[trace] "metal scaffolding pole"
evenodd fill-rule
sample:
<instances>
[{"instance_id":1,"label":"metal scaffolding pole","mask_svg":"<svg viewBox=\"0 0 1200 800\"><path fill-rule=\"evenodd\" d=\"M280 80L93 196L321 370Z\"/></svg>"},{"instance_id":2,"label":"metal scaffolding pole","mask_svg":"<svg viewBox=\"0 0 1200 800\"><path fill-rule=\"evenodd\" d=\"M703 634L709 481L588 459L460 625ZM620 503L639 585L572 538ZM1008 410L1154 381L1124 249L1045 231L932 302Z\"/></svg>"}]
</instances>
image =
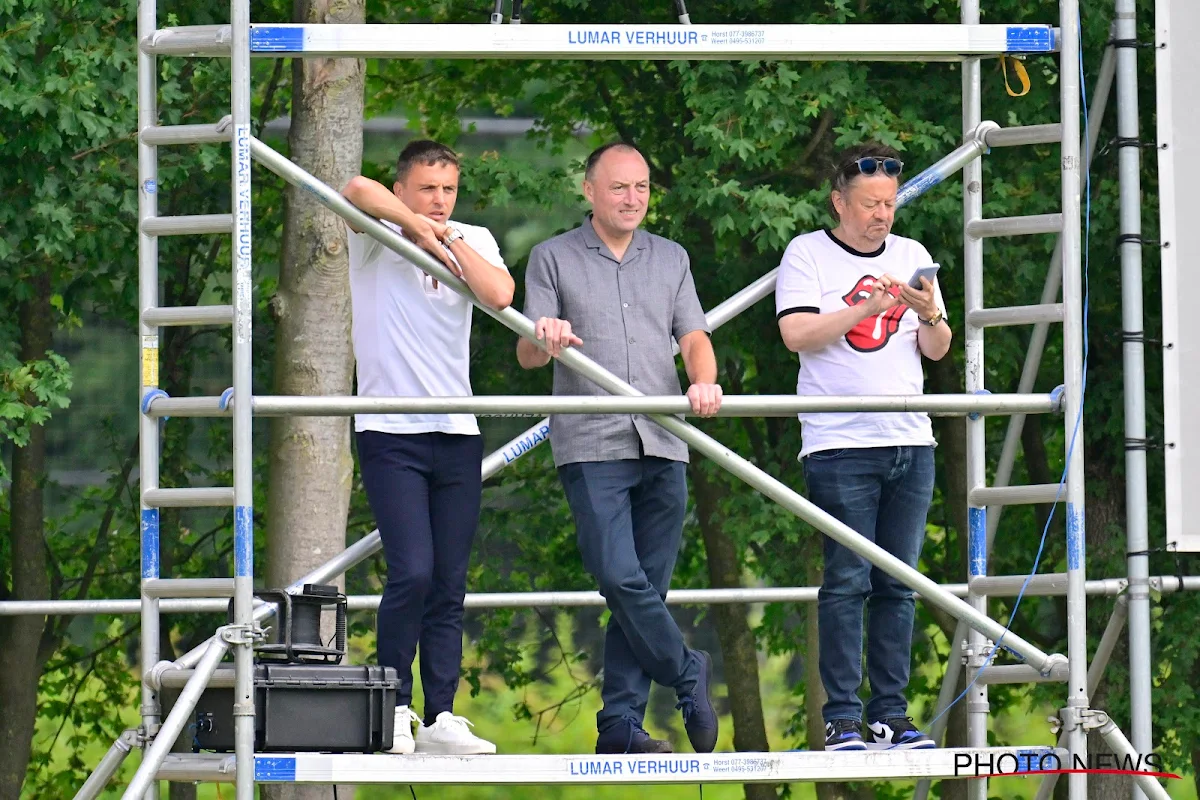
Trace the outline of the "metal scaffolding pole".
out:
<instances>
[{"instance_id":1,"label":"metal scaffolding pole","mask_svg":"<svg viewBox=\"0 0 1200 800\"><path fill-rule=\"evenodd\" d=\"M666 600L669 605L695 605L788 602L812 602L816 600L819 587L751 587L735 589L673 589ZM467 609L603 606L603 598L598 592L548 590L535 592L469 593L464 597ZM131 615L140 613L140 601L136 599L88 600L0 601L0 616L43 615L48 616ZM163 600L160 605L160 613L227 613L229 600L217 597L197 598ZM1200 590L1200 576L1187 576L1181 584L1177 576L1152 576L1147 580L1151 591L1169 593ZM1126 592L1128 584L1124 578L1090 579L1084 584L1087 596L1118 596ZM1037 576L1052 579L1040 587L1035 581L1024 591L1024 596L1066 596L1066 574ZM347 609L354 611L378 609L380 595L349 595ZM991 597L1012 597L1018 595L1020 584L1028 576L1010 576L1015 583L1001 587L990 586L987 591ZM256 605L255 622L264 620L276 612L273 604L263 602ZM967 583L951 583L940 586L957 597L967 597ZM290 586L288 591L298 590L302 584Z\"/></svg>"},{"instance_id":2,"label":"metal scaffolding pole","mask_svg":"<svg viewBox=\"0 0 1200 800\"><path fill-rule=\"evenodd\" d=\"M983 309L983 240L969 232L982 218L982 162L977 156L963 167L964 304L966 320L964 324L965 358L965 391L969 396L985 391L984 347L983 328L972 323L970 315ZM977 417L966 419L966 477L968 493L986 486L985 420ZM982 120L980 58L964 59L962 70L962 123L964 133L975 130ZM970 504L968 508L968 581L987 575L986 529L986 511L980 504ZM968 747L986 747L989 709L987 685L981 681L974 684L966 697ZM975 628L968 632L968 645L965 651L968 684L988 662L990 639ZM961 23L980 24L979 0L961 0ZM967 783L968 800L987 800L987 778L981 778ZM976 612L987 615L987 596L972 590L966 600Z\"/></svg>"},{"instance_id":3,"label":"metal scaffolding pole","mask_svg":"<svg viewBox=\"0 0 1200 800\"><path fill-rule=\"evenodd\" d=\"M218 635L212 639L194 673L185 685L153 743L147 748L142 762L122 797L122 800L137 800L156 783L157 771L178 737L188 723L189 717L215 670L229 648L225 635L231 633L230 627L218 630ZM250 771L251 796L253 800L253 759L252 754L245 767ZM242 780L238 778L237 783L241 786Z\"/></svg>"},{"instance_id":4,"label":"metal scaffolding pole","mask_svg":"<svg viewBox=\"0 0 1200 800\"><path fill-rule=\"evenodd\" d=\"M1078 0L1060 0L1061 43L1059 81L1062 122L1061 173L1063 296L1066 313L1064 329L1064 358L1066 391L1065 430L1068 451L1066 458L1066 544L1068 572L1067 619L1068 654L1070 674L1067 703L1063 713L1069 749L1073 757L1087 759L1087 734L1081 717L1088 708L1085 573L1085 509L1083 444L1084 336L1080 209L1080 120L1081 62ZM1087 800L1087 775L1073 772L1068 779L1070 800Z\"/></svg>"},{"instance_id":5,"label":"metal scaffolding pole","mask_svg":"<svg viewBox=\"0 0 1200 800\"><path fill-rule=\"evenodd\" d=\"M139 736L136 730L130 729L125 731L115 740L92 773L74 796L74 800L94 800L102 793L109 782L119 769L133 748L138 747Z\"/></svg>"},{"instance_id":6,"label":"metal scaffolding pole","mask_svg":"<svg viewBox=\"0 0 1200 800\"><path fill-rule=\"evenodd\" d=\"M1117 141L1138 146L1118 146L1120 237L1124 389L1127 564L1129 583L1129 650L1131 733L1133 747L1142 754L1152 752L1150 603L1147 468L1146 423L1142 272L1140 160L1136 6L1134 0L1116 0L1114 25L1117 56ZM1131 792L1133 800L1144 800L1144 794L1136 785Z\"/></svg>"},{"instance_id":7,"label":"metal scaffolding pole","mask_svg":"<svg viewBox=\"0 0 1200 800\"><path fill-rule=\"evenodd\" d=\"M234 558L234 624L230 633L234 634L235 681L233 714L236 764L236 800L255 800L253 762L255 727L253 648L255 625L253 587L254 534L253 530L252 353L251 164L250 141L251 102L250 83L249 0L231 0L232 156L232 202L234 213L233 256L233 399L236 404L233 415Z\"/></svg>"},{"instance_id":8,"label":"metal scaffolding pole","mask_svg":"<svg viewBox=\"0 0 1200 800\"><path fill-rule=\"evenodd\" d=\"M614 397L610 396L499 396L409 397L301 396L254 396L251 411L256 416L343 416L355 414L426 414L433 413L472 414L480 416L537 416L543 414L662 414L696 416L685 396ZM802 396L792 395L725 395L718 417L791 417L799 413L844 412L924 412L937 416L993 415L1016 413L1050 413L1061 410L1060 394L930 395L883 395ZM236 413L236 403L223 404L221 397L170 398L159 396L146 399L146 414L152 417L216 417Z\"/></svg>"},{"instance_id":9,"label":"metal scaffolding pole","mask_svg":"<svg viewBox=\"0 0 1200 800\"><path fill-rule=\"evenodd\" d=\"M683 441L814 527L924 595L929 602L994 638L1004 633L1004 626L980 613L892 555L862 537L850 528L782 483L687 423L670 416L652 415L651 419ZM399 253L476 304L485 312L519 334L535 341L532 321L510 307L498 312L479 303L464 282L454 276L439 262L412 243L353 206L336 192L257 139L252 139L252 151L255 158L273 172L308 192L319 202L383 244ZM575 349L567 348L559 358L562 363L613 394L628 396L642 396L636 389L618 378ZM1063 660L1061 656L1046 654L1017 634L1009 632L1006 636L1007 645L1039 671L1048 671Z\"/></svg>"},{"instance_id":10,"label":"metal scaffolding pole","mask_svg":"<svg viewBox=\"0 0 1200 800\"><path fill-rule=\"evenodd\" d=\"M158 388L159 329L143 320L147 310L158 306L158 239L145 231L145 223L157 217L158 168L156 147L138 139L138 264L141 372L139 398ZM143 582L159 578L159 509L146 504L146 493L157 489L159 478L159 421L139 414L140 527L141 577ZM157 125L157 100L156 57L138 49L138 131ZM160 659L159 599L146 594L144 588L141 594L140 657L142 670L148 669ZM149 743L158 732L161 711L157 691L143 684L141 688L141 741ZM157 29L156 0L140 0L137 15L139 41ZM146 788L144 800L158 800L158 785L154 783Z\"/></svg>"},{"instance_id":11,"label":"metal scaffolding pole","mask_svg":"<svg viewBox=\"0 0 1200 800\"><path fill-rule=\"evenodd\" d=\"M1092 663L1089 667L1087 676L1089 696L1095 695L1105 670L1128 618L1129 603L1127 594L1118 597L1115 607L1095 652ZM1044 777L1039 785L1035 800L1051 800L1059 774L1051 774ZM1066 733L1059 735L1055 748L1061 751L1066 745Z\"/></svg>"}]
</instances>

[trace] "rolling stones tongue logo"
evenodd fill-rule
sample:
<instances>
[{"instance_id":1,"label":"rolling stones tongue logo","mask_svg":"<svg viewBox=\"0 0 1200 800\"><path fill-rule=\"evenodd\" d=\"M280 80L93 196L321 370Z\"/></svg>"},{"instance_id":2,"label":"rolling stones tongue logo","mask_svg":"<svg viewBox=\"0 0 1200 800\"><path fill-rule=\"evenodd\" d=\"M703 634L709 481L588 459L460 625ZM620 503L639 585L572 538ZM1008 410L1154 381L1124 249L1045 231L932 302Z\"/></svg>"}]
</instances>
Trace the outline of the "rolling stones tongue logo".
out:
<instances>
[{"instance_id":1,"label":"rolling stones tongue logo","mask_svg":"<svg viewBox=\"0 0 1200 800\"><path fill-rule=\"evenodd\" d=\"M886 346L890 339L900 329L900 320L909 308L902 304L897 304L882 314L874 315L863 320L846 334L847 343L854 349L861 352L871 352L879 350ZM856 284L850 292L842 297L848 306L858 305L868 300L876 280L874 276L864 275Z\"/></svg>"}]
</instances>

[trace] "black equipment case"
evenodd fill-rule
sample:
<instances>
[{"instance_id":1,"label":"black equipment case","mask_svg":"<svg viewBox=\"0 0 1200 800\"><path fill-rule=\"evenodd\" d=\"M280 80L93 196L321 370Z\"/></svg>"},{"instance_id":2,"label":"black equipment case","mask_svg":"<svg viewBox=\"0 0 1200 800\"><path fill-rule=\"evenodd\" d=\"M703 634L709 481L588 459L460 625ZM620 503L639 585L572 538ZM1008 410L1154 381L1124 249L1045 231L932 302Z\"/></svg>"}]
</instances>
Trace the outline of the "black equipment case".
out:
<instances>
[{"instance_id":1,"label":"black equipment case","mask_svg":"<svg viewBox=\"0 0 1200 800\"><path fill-rule=\"evenodd\" d=\"M348 666L332 664L285 664L261 663L255 665L255 752L346 752L369 753L392 747L397 678L395 669L376 665ZM232 751L234 747L233 688L207 688L197 704L193 717L192 733L194 750Z\"/></svg>"}]
</instances>

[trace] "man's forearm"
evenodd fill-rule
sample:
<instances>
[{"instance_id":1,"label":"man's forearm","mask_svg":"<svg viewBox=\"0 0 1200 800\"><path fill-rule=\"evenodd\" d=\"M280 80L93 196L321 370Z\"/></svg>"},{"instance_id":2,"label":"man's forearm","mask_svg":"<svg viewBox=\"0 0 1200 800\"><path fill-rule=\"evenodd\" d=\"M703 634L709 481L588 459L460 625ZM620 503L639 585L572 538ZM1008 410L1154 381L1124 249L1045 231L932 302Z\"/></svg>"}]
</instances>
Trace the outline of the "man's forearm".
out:
<instances>
[{"instance_id":1,"label":"man's forearm","mask_svg":"<svg viewBox=\"0 0 1200 800\"><path fill-rule=\"evenodd\" d=\"M922 354L927 358L934 361L940 360L948 353L952 337L952 329L944 320L935 326L921 324L918 333L918 346Z\"/></svg>"},{"instance_id":2,"label":"man's forearm","mask_svg":"<svg viewBox=\"0 0 1200 800\"><path fill-rule=\"evenodd\" d=\"M702 383L709 384L716 383L717 377L717 368L714 351L709 337L701 331L701 335L689 339L681 347L681 353L689 380L691 384Z\"/></svg>"},{"instance_id":3,"label":"man's forearm","mask_svg":"<svg viewBox=\"0 0 1200 800\"><path fill-rule=\"evenodd\" d=\"M822 349L850 331L860 322L870 316L860 304L827 314L808 312L799 312L787 315L779 320L780 331L786 346L793 352L812 351Z\"/></svg>"},{"instance_id":4,"label":"man's forearm","mask_svg":"<svg viewBox=\"0 0 1200 800\"><path fill-rule=\"evenodd\" d=\"M449 247L462 271L464 281L481 302L494 309L501 310L511 305L515 288L513 279L507 271L490 263L460 238Z\"/></svg>"},{"instance_id":5,"label":"man's forearm","mask_svg":"<svg viewBox=\"0 0 1200 800\"><path fill-rule=\"evenodd\" d=\"M343 196L359 209L374 217L392 222L403 227L410 226L416 216L399 198L380 183L362 176L351 179L342 192Z\"/></svg>"}]
</instances>

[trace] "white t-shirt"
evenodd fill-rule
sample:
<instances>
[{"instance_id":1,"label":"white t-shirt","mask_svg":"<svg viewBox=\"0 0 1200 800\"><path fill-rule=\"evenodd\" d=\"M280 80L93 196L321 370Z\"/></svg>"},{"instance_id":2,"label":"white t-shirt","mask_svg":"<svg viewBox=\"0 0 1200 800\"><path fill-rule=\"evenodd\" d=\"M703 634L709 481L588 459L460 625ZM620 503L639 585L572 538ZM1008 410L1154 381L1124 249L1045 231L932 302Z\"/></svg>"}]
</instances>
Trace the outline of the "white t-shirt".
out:
<instances>
[{"instance_id":1,"label":"white t-shirt","mask_svg":"<svg viewBox=\"0 0 1200 800\"><path fill-rule=\"evenodd\" d=\"M793 238L783 256L776 282L776 307L778 319L792 313L832 313L867 300L874 280L886 273L907 282L917 269L934 263L926 249L914 240L890 234L878 251L862 254L848 247L824 229ZM821 350L801 353L797 395L914 395L923 393L923 370L916 337L920 324L915 312L900 303L884 313L870 317ZM930 419L924 412L838 412L830 413L802 413L802 457L816 451L834 449L935 444ZM934 288L937 305L945 315L944 301L935 278Z\"/></svg>"},{"instance_id":2,"label":"white t-shirt","mask_svg":"<svg viewBox=\"0 0 1200 800\"><path fill-rule=\"evenodd\" d=\"M367 235L347 229L353 321L352 336L357 365L357 396L388 397L471 396L468 359L473 304L440 282L434 289L433 280L412 263ZM355 430L403 434L433 432L473 435L479 431L473 414L360 414L355 416ZM487 228L451 222L462 233L467 244L490 263L506 269L496 241ZM384 220L384 224L400 233L400 227Z\"/></svg>"}]
</instances>

